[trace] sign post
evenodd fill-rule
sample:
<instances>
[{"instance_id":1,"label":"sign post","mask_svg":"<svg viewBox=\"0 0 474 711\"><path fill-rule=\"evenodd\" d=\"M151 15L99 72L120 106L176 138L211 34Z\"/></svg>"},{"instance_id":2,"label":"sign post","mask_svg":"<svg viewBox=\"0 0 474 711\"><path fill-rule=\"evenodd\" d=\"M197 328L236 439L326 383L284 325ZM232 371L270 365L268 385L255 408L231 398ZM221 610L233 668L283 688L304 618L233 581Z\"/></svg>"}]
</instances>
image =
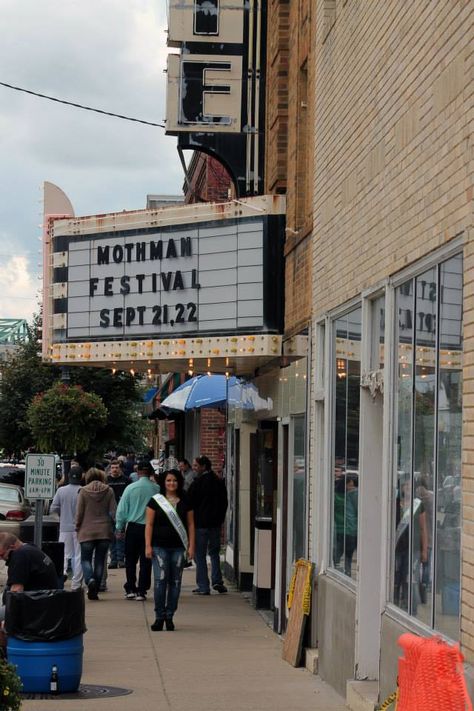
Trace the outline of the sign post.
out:
<instances>
[{"instance_id":1,"label":"sign post","mask_svg":"<svg viewBox=\"0 0 474 711\"><path fill-rule=\"evenodd\" d=\"M55 457L53 454L27 454L26 459L25 488L25 496L31 501L35 500L35 513L34 542L41 549L42 541L43 502L54 497L56 464Z\"/></svg>"}]
</instances>

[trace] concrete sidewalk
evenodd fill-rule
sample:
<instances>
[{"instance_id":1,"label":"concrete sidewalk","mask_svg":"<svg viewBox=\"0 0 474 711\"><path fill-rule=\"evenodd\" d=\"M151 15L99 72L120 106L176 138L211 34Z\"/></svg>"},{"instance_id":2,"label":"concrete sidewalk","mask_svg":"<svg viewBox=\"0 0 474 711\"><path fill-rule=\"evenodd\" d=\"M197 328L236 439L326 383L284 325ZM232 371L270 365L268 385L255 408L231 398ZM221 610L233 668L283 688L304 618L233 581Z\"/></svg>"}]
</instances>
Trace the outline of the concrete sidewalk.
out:
<instances>
[{"instance_id":1,"label":"concrete sidewalk","mask_svg":"<svg viewBox=\"0 0 474 711\"><path fill-rule=\"evenodd\" d=\"M281 659L281 640L273 633L240 593L231 589L227 595L193 596L194 568L184 572L180 606L175 618L176 628L174 632L151 632L150 625L154 619L152 598L144 603L123 599L124 570L109 571L108 592L100 594L99 602L86 601L86 619L88 631L85 635L84 665L82 683L121 687L133 690L129 696L69 701L59 700L26 700L22 707L26 711L50 711L59 709L69 711L107 711L223 711L347 711L344 701L323 682L303 669L294 669Z\"/></svg>"}]
</instances>

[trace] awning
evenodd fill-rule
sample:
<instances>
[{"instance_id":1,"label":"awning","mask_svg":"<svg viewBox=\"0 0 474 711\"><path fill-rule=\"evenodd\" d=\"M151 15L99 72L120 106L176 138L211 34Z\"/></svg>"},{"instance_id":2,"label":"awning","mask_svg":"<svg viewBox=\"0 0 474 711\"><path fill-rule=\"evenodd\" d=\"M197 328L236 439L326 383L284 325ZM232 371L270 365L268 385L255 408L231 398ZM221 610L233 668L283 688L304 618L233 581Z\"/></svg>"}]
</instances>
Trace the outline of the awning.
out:
<instances>
[{"instance_id":1,"label":"awning","mask_svg":"<svg viewBox=\"0 0 474 711\"><path fill-rule=\"evenodd\" d=\"M172 419L180 413L170 413L161 409L160 404L172 392L191 377L186 373L169 373L166 377L160 388L155 388L155 394L153 398L153 411L147 416L151 419Z\"/></svg>"},{"instance_id":2,"label":"awning","mask_svg":"<svg viewBox=\"0 0 474 711\"><path fill-rule=\"evenodd\" d=\"M174 373L170 373L166 376L164 381L158 391L154 400L154 403L156 407L178 387L191 377L186 373Z\"/></svg>"},{"instance_id":3,"label":"awning","mask_svg":"<svg viewBox=\"0 0 474 711\"><path fill-rule=\"evenodd\" d=\"M158 390L158 388L156 387L152 387L145 392L143 396L143 401L146 405L147 404L151 402L155 396Z\"/></svg>"}]
</instances>

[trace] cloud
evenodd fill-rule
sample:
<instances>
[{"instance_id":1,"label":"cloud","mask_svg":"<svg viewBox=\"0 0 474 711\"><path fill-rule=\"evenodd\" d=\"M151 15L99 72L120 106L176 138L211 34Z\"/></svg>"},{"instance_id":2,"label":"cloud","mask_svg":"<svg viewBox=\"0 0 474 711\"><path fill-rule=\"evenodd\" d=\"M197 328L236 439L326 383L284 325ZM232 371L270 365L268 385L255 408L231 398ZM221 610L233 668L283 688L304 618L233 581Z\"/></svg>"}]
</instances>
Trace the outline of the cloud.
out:
<instances>
[{"instance_id":1,"label":"cloud","mask_svg":"<svg viewBox=\"0 0 474 711\"><path fill-rule=\"evenodd\" d=\"M24 256L15 256L10 258L4 263L0 265L0 318L24 318L30 321L32 316L38 309L37 295L40 283L31 270L29 260Z\"/></svg>"},{"instance_id":2,"label":"cloud","mask_svg":"<svg viewBox=\"0 0 474 711\"><path fill-rule=\"evenodd\" d=\"M35 311L36 267L43 181L49 180L64 190L70 199L77 215L111 212L145 207L147 193L181 193L183 176L176 149L176 138L166 136L164 130L94 114L0 87L0 195L0 267L3 282L9 277L13 265L19 278L17 263L11 263L11 255L24 255L27 260L24 276L33 290L24 295L12 286L10 303L2 293L1 309L4 316L24 313L27 304ZM0 25L0 80L28 89L97 108L160 123L165 116L166 74L166 1L146 0L2 0L2 19Z\"/></svg>"}]
</instances>

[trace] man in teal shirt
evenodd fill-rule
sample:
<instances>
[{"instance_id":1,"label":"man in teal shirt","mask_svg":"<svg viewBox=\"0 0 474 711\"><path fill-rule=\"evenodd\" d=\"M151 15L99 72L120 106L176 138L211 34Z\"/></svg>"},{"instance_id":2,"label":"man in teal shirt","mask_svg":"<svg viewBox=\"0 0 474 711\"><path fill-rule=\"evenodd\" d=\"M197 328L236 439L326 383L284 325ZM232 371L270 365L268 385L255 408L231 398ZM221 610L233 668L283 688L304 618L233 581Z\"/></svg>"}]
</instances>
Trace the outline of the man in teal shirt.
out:
<instances>
[{"instance_id":1,"label":"man in teal shirt","mask_svg":"<svg viewBox=\"0 0 474 711\"><path fill-rule=\"evenodd\" d=\"M124 586L126 599L144 601L151 584L151 576L152 560L145 557L145 517L146 507L150 499L156 494L160 492L160 487L149 479L154 470L148 460L139 460L137 468L138 480L126 488L119 503L116 514L116 537L121 538L125 537L126 582ZM138 585L136 570L139 561Z\"/></svg>"}]
</instances>

